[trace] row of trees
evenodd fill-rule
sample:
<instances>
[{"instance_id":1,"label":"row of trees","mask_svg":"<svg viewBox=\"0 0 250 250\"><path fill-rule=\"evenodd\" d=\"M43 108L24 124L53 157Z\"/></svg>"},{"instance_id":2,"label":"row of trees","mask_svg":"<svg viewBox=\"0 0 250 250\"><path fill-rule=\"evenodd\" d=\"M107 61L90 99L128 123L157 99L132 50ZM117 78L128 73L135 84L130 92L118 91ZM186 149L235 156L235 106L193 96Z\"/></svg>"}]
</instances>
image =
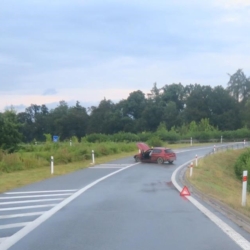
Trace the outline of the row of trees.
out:
<instances>
[{"instance_id":1,"label":"row of trees","mask_svg":"<svg viewBox=\"0 0 250 250\"><path fill-rule=\"evenodd\" d=\"M236 73L230 76L227 88L220 86L213 87L209 86L203 86L199 84L192 84L184 86L180 83L175 83L158 88L156 82L149 94L145 95L142 91L138 90L131 93L128 98L117 103L104 99L96 106L85 108L77 101L75 106L69 107L65 101L61 101L55 109L50 110L44 105L40 105L32 104L23 112L17 114L13 111L6 111L0 115L1 130L0 131L0 147L6 147L8 139L3 139L2 135L18 141L29 142L33 140L37 140L41 141L45 140L44 134L49 134L58 135L63 140L68 139L75 135L79 139L87 135L95 133L112 134L124 131L124 132L139 133L145 131L155 131L160 124L164 124L168 130L172 129L181 134L185 134L193 122L198 123L203 119L207 119L212 127L221 131L234 130L244 127L250 128L250 77L247 78L240 68Z\"/></svg>"}]
</instances>

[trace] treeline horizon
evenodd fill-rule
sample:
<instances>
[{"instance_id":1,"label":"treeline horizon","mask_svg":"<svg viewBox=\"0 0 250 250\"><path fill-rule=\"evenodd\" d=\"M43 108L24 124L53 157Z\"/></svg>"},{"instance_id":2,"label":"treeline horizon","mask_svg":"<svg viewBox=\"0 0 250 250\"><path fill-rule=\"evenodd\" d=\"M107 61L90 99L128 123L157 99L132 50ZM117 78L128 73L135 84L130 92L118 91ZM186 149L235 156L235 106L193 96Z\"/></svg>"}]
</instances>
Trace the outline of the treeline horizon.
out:
<instances>
[{"instance_id":1,"label":"treeline horizon","mask_svg":"<svg viewBox=\"0 0 250 250\"><path fill-rule=\"evenodd\" d=\"M62 141L75 137L79 140L84 137L91 134L104 134L111 135L121 132L132 133L136 134L146 132L155 132L160 125L165 127L167 131L174 131L180 135L184 135L193 127L199 128L198 124L205 119L207 125L204 129L223 131L233 131L243 128L250 129L250 77L246 77L243 70L239 69L233 75L229 75L229 81L227 87L217 86L214 87L197 84L191 84L184 86L180 83L167 84L159 88L155 82L150 92L147 96L140 90L135 91L130 94L127 99L123 99L117 103L105 99L101 100L98 106L83 107L78 100L75 105L70 107L65 101L60 101L57 107L49 110L45 104L41 105L32 104L22 112L17 113L12 108L0 114L0 148L12 141L26 142L37 141L46 141L45 134L58 135Z\"/></svg>"}]
</instances>

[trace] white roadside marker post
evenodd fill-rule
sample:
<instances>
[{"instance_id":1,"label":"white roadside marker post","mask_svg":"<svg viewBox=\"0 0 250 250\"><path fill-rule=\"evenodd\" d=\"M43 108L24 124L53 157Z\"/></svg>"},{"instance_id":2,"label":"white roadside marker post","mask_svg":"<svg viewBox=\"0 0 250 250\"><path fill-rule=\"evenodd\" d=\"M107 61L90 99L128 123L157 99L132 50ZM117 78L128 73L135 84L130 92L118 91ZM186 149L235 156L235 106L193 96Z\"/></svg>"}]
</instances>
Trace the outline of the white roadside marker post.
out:
<instances>
[{"instance_id":1,"label":"white roadside marker post","mask_svg":"<svg viewBox=\"0 0 250 250\"><path fill-rule=\"evenodd\" d=\"M244 171L243 172L243 178L242 182L243 180L242 191L242 206L246 206L246 202L247 188L247 179L248 171L246 170Z\"/></svg>"},{"instance_id":2,"label":"white roadside marker post","mask_svg":"<svg viewBox=\"0 0 250 250\"><path fill-rule=\"evenodd\" d=\"M198 166L198 158L196 153L196 166Z\"/></svg>"},{"instance_id":3,"label":"white roadside marker post","mask_svg":"<svg viewBox=\"0 0 250 250\"><path fill-rule=\"evenodd\" d=\"M191 162L189 168L190 166L190 171L189 176L191 177L193 174L193 166L194 166L193 162Z\"/></svg>"},{"instance_id":4,"label":"white roadside marker post","mask_svg":"<svg viewBox=\"0 0 250 250\"><path fill-rule=\"evenodd\" d=\"M94 164L95 163L94 150L92 150L92 164Z\"/></svg>"},{"instance_id":5,"label":"white roadside marker post","mask_svg":"<svg viewBox=\"0 0 250 250\"><path fill-rule=\"evenodd\" d=\"M191 147L193 143L192 142L192 138L191 136L190 141Z\"/></svg>"},{"instance_id":6,"label":"white roadside marker post","mask_svg":"<svg viewBox=\"0 0 250 250\"><path fill-rule=\"evenodd\" d=\"M216 146L214 144L214 154L216 151Z\"/></svg>"},{"instance_id":7,"label":"white roadside marker post","mask_svg":"<svg viewBox=\"0 0 250 250\"><path fill-rule=\"evenodd\" d=\"M51 157L51 175L53 175L54 171L54 159L52 155Z\"/></svg>"}]
</instances>

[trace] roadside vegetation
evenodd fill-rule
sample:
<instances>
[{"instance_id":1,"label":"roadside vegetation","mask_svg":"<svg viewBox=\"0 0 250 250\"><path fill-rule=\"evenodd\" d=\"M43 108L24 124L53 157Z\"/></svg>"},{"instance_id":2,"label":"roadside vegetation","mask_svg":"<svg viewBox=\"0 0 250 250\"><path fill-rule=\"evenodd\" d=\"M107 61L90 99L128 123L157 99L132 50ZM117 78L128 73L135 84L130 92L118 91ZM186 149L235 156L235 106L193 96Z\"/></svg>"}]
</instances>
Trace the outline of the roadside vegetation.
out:
<instances>
[{"instance_id":1,"label":"roadside vegetation","mask_svg":"<svg viewBox=\"0 0 250 250\"><path fill-rule=\"evenodd\" d=\"M218 152L205 157L199 160L198 165L193 167L193 174L191 178L189 170L188 168L186 172L186 177L191 184L198 190L206 196L213 198L225 204L239 212L246 215L246 216L250 217L250 193L247 194L247 202L246 206L242 206L242 178L243 170L248 170L248 173L250 173L250 149L247 148L235 150L231 149L224 151ZM248 190L250 190L250 183L248 180Z\"/></svg>"},{"instance_id":2,"label":"roadside vegetation","mask_svg":"<svg viewBox=\"0 0 250 250\"><path fill-rule=\"evenodd\" d=\"M11 107L0 114L0 192L50 177L50 158L54 156L55 176L90 166L92 159L92 150L94 150L96 163L135 154L137 150L135 143L140 141L145 142L150 146L165 146L174 148L202 143L230 142L250 140L250 77L246 77L240 68L230 78L226 90L221 86L212 87L195 84L184 86L180 83L175 83L158 88L156 82L147 95L140 90L130 93L127 99L114 103L110 100L101 100L99 105L86 108L80 105L79 100L71 108L63 99L56 108L49 110L45 104L41 105L32 104L22 112L18 113ZM236 164L236 172L232 174L231 164L237 161L240 150L231 155L222 155L220 160L213 159L209 162L210 157L202 160L191 181L201 184L201 188L205 187L214 195L225 195L226 189L213 182L222 178L233 186L225 176L231 177L236 183L240 183L242 167L249 166L249 158L241 156ZM54 142L55 136L59 141Z\"/></svg>"}]
</instances>

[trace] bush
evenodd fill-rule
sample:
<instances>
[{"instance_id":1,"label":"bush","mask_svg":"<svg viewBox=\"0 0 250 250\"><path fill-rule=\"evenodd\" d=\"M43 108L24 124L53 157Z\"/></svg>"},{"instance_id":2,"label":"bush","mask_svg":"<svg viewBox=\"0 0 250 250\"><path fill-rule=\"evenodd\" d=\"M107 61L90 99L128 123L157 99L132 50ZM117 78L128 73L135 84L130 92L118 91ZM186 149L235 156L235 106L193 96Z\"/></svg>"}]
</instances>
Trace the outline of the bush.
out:
<instances>
[{"instance_id":1,"label":"bush","mask_svg":"<svg viewBox=\"0 0 250 250\"><path fill-rule=\"evenodd\" d=\"M151 137L147 142L148 145L152 147L161 147L163 146L163 142L159 137L155 136L153 137Z\"/></svg>"},{"instance_id":2,"label":"bush","mask_svg":"<svg viewBox=\"0 0 250 250\"><path fill-rule=\"evenodd\" d=\"M152 133L150 132L143 132L139 134L138 135L138 141L142 141L143 142L147 141L152 137Z\"/></svg>"},{"instance_id":3,"label":"bush","mask_svg":"<svg viewBox=\"0 0 250 250\"><path fill-rule=\"evenodd\" d=\"M104 142L109 140L109 136L104 134L94 133L93 134L87 135L85 138L86 141L93 143L100 142Z\"/></svg>"},{"instance_id":4,"label":"bush","mask_svg":"<svg viewBox=\"0 0 250 250\"><path fill-rule=\"evenodd\" d=\"M235 163L234 167L235 173L238 179L242 180L243 171L247 170L249 174L250 172L250 150L248 149L247 151L241 154ZM248 189L250 189L250 184L248 181Z\"/></svg>"},{"instance_id":5,"label":"bush","mask_svg":"<svg viewBox=\"0 0 250 250\"><path fill-rule=\"evenodd\" d=\"M115 134L112 137L112 141L117 142L135 142L139 140L139 139L138 135L131 133L120 132Z\"/></svg>"}]
</instances>

